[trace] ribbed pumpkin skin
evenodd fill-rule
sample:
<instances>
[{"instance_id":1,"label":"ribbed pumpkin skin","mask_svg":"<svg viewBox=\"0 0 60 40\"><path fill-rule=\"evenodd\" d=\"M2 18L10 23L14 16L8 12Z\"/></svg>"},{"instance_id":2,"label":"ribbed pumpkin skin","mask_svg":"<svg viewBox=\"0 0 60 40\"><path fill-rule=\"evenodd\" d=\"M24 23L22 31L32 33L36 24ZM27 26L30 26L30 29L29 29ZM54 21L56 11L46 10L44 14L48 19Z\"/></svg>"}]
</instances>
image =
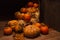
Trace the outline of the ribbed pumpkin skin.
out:
<instances>
[{"instance_id":1,"label":"ribbed pumpkin skin","mask_svg":"<svg viewBox=\"0 0 60 40\"><path fill-rule=\"evenodd\" d=\"M39 28L34 26L35 25L29 25L25 27L24 30L24 34L26 37L30 37L31 38L35 37L40 33L40 29Z\"/></svg>"}]
</instances>

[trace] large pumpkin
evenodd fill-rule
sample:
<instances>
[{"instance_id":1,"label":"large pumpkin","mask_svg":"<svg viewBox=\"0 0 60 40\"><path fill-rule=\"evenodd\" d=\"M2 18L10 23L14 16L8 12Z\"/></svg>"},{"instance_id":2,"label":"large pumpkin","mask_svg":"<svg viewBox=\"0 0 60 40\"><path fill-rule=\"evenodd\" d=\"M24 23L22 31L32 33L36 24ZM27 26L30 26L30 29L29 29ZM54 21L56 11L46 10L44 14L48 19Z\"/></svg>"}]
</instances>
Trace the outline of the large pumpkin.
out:
<instances>
[{"instance_id":1,"label":"large pumpkin","mask_svg":"<svg viewBox=\"0 0 60 40\"><path fill-rule=\"evenodd\" d=\"M26 14L24 15L24 19L26 22L30 21L31 17L31 15L30 14Z\"/></svg>"},{"instance_id":2,"label":"large pumpkin","mask_svg":"<svg viewBox=\"0 0 60 40\"><path fill-rule=\"evenodd\" d=\"M40 34L40 29L37 27L33 25L29 25L25 27L24 30L24 34L26 37L30 37L33 38Z\"/></svg>"},{"instance_id":3,"label":"large pumpkin","mask_svg":"<svg viewBox=\"0 0 60 40\"><path fill-rule=\"evenodd\" d=\"M4 31L4 34L8 35L12 33L12 28L10 27L5 27L3 31Z\"/></svg>"},{"instance_id":4,"label":"large pumpkin","mask_svg":"<svg viewBox=\"0 0 60 40\"><path fill-rule=\"evenodd\" d=\"M42 34L48 34L49 30L48 26L43 23L41 23L41 28L40 29L42 30L40 30Z\"/></svg>"},{"instance_id":5,"label":"large pumpkin","mask_svg":"<svg viewBox=\"0 0 60 40\"><path fill-rule=\"evenodd\" d=\"M32 7L33 6L33 2L28 2L27 6L28 4L28 7Z\"/></svg>"},{"instance_id":6,"label":"large pumpkin","mask_svg":"<svg viewBox=\"0 0 60 40\"><path fill-rule=\"evenodd\" d=\"M27 12L27 9L26 8L22 8L21 7L20 12L25 13Z\"/></svg>"},{"instance_id":7,"label":"large pumpkin","mask_svg":"<svg viewBox=\"0 0 60 40\"><path fill-rule=\"evenodd\" d=\"M8 24L13 30L15 26L18 25L18 21L16 20L12 20L8 22Z\"/></svg>"}]
</instances>

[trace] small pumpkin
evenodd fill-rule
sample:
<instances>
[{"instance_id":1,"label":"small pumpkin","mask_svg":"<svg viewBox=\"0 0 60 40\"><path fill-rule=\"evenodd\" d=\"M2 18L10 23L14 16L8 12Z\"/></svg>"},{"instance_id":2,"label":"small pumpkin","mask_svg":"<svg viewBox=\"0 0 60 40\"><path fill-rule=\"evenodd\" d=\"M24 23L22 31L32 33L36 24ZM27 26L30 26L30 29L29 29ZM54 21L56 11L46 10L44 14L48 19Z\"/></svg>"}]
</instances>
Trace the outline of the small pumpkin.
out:
<instances>
[{"instance_id":1,"label":"small pumpkin","mask_svg":"<svg viewBox=\"0 0 60 40\"><path fill-rule=\"evenodd\" d=\"M9 28L10 26L13 30L15 26L18 25L18 21L16 20L12 20L8 22Z\"/></svg>"},{"instance_id":2,"label":"small pumpkin","mask_svg":"<svg viewBox=\"0 0 60 40\"><path fill-rule=\"evenodd\" d=\"M23 27L27 24L26 23L24 20L18 20L19 25Z\"/></svg>"},{"instance_id":3,"label":"small pumpkin","mask_svg":"<svg viewBox=\"0 0 60 40\"><path fill-rule=\"evenodd\" d=\"M9 35L12 33L12 28L10 27L5 27L3 31L4 31L4 34Z\"/></svg>"},{"instance_id":4,"label":"small pumpkin","mask_svg":"<svg viewBox=\"0 0 60 40\"><path fill-rule=\"evenodd\" d=\"M24 19L24 13L21 14L19 19Z\"/></svg>"},{"instance_id":5,"label":"small pumpkin","mask_svg":"<svg viewBox=\"0 0 60 40\"><path fill-rule=\"evenodd\" d=\"M27 12L31 12L30 13L32 12L32 8L30 6L28 9L27 7Z\"/></svg>"},{"instance_id":6,"label":"small pumpkin","mask_svg":"<svg viewBox=\"0 0 60 40\"><path fill-rule=\"evenodd\" d=\"M43 23L41 23L41 27L40 30L42 34L48 34L49 30L48 26Z\"/></svg>"},{"instance_id":7,"label":"small pumpkin","mask_svg":"<svg viewBox=\"0 0 60 40\"><path fill-rule=\"evenodd\" d=\"M27 12L27 8L22 8L20 10L22 13L26 13Z\"/></svg>"},{"instance_id":8,"label":"small pumpkin","mask_svg":"<svg viewBox=\"0 0 60 40\"><path fill-rule=\"evenodd\" d=\"M38 22L36 18L31 18L30 23L34 24L34 23Z\"/></svg>"},{"instance_id":9,"label":"small pumpkin","mask_svg":"<svg viewBox=\"0 0 60 40\"><path fill-rule=\"evenodd\" d=\"M34 3L33 6L33 7L38 8L39 4L38 3Z\"/></svg>"},{"instance_id":10,"label":"small pumpkin","mask_svg":"<svg viewBox=\"0 0 60 40\"><path fill-rule=\"evenodd\" d=\"M16 18L20 19L21 17L19 16L22 14L18 11L16 12L14 13L16 14L14 14Z\"/></svg>"},{"instance_id":11,"label":"small pumpkin","mask_svg":"<svg viewBox=\"0 0 60 40\"><path fill-rule=\"evenodd\" d=\"M38 10L36 8L32 7L32 13L36 12Z\"/></svg>"},{"instance_id":12,"label":"small pumpkin","mask_svg":"<svg viewBox=\"0 0 60 40\"><path fill-rule=\"evenodd\" d=\"M36 25L35 26L40 28L41 26L41 24L37 22L32 25Z\"/></svg>"},{"instance_id":13,"label":"small pumpkin","mask_svg":"<svg viewBox=\"0 0 60 40\"><path fill-rule=\"evenodd\" d=\"M31 17L31 15L30 14L26 14L24 15L24 19L26 22L30 21Z\"/></svg>"},{"instance_id":14,"label":"small pumpkin","mask_svg":"<svg viewBox=\"0 0 60 40\"><path fill-rule=\"evenodd\" d=\"M22 32L23 28L19 25L17 25L14 27L14 31L17 33L18 33Z\"/></svg>"},{"instance_id":15,"label":"small pumpkin","mask_svg":"<svg viewBox=\"0 0 60 40\"><path fill-rule=\"evenodd\" d=\"M33 7L29 7L28 9L27 7L27 12L33 13L37 11L37 9Z\"/></svg>"},{"instance_id":16,"label":"small pumpkin","mask_svg":"<svg viewBox=\"0 0 60 40\"><path fill-rule=\"evenodd\" d=\"M33 2L28 2L27 6L28 4L28 7L32 7L33 6Z\"/></svg>"},{"instance_id":17,"label":"small pumpkin","mask_svg":"<svg viewBox=\"0 0 60 40\"><path fill-rule=\"evenodd\" d=\"M37 37L35 36L40 35L40 29L37 27L33 25L29 25L25 27L24 30L24 36L32 38Z\"/></svg>"}]
</instances>

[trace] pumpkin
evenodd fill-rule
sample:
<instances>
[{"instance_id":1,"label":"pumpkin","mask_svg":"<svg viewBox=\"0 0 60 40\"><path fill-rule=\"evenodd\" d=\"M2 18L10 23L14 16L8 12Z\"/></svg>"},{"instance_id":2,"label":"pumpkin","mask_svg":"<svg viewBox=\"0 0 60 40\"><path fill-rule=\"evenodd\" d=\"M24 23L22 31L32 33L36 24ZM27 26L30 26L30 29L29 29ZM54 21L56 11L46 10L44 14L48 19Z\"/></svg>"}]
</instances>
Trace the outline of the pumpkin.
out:
<instances>
[{"instance_id":1,"label":"pumpkin","mask_svg":"<svg viewBox=\"0 0 60 40\"><path fill-rule=\"evenodd\" d=\"M37 11L37 9L33 7L29 7L28 9L27 7L27 12L29 12L33 13Z\"/></svg>"},{"instance_id":2,"label":"pumpkin","mask_svg":"<svg viewBox=\"0 0 60 40\"><path fill-rule=\"evenodd\" d=\"M20 14L19 10L18 12L14 12L16 13L14 14L16 18L20 19L21 12Z\"/></svg>"},{"instance_id":3,"label":"pumpkin","mask_svg":"<svg viewBox=\"0 0 60 40\"><path fill-rule=\"evenodd\" d=\"M24 32L24 36L32 38L37 37L37 35L40 35L40 29L37 27L33 25L29 25L25 27L23 31Z\"/></svg>"},{"instance_id":4,"label":"pumpkin","mask_svg":"<svg viewBox=\"0 0 60 40\"><path fill-rule=\"evenodd\" d=\"M27 12L27 8L22 8L21 7L20 12L25 13Z\"/></svg>"},{"instance_id":5,"label":"pumpkin","mask_svg":"<svg viewBox=\"0 0 60 40\"><path fill-rule=\"evenodd\" d=\"M27 24L26 23L24 20L18 20L19 25L23 27Z\"/></svg>"},{"instance_id":6,"label":"pumpkin","mask_svg":"<svg viewBox=\"0 0 60 40\"><path fill-rule=\"evenodd\" d=\"M24 19L26 22L30 21L31 17L31 15L30 14L26 14L24 15Z\"/></svg>"},{"instance_id":7,"label":"pumpkin","mask_svg":"<svg viewBox=\"0 0 60 40\"><path fill-rule=\"evenodd\" d=\"M10 26L13 30L15 26L18 25L18 21L16 20L12 20L8 22L9 28Z\"/></svg>"},{"instance_id":8,"label":"pumpkin","mask_svg":"<svg viewBox=\"0 0 60 40\"><path fill-rule=\"evenodd\" d=\"M37 9L33 7L32 6L32 11L33 13L37 11Z\"/></svg>"},{"instance_id":9,"label":"pumpkin","mask_svg":"<svg viewBox=\"0 0 60 40\"><path fill-rule=\"evenodd\" d=\"M30 13L32 12L32 8L30 6L28 9L27 7L27 12L31 12Z\"/></svg>"},{"instance_id":10,"label":"pumpkin","mask_svg":"<svg viewBox=\"0 0 60 40\"><path fill-rule=\"evenodd\" d=\"M35 19L37 18L31 18L30 23L35 24L33 23L39 22Z\"/></svg>"},{"instance_id":11,"label":"pumpkin","mask_svg":"<svg viewBox=\"0 0 60 40\"><path fill-rule=\"evenodd\" d=\"M28 7L32 7L33 6L33 2L28 2L27 6L28 4Z\"/></svg>"},{"instance_id":12,"label":"pumpkin","mask_svg":"<svg viewBox=\"0 0 60 40\"><path fill-rule=\"evenodd\" d=\"M41 23L41 27L40 30L42 34L48 34L49 29L48 26L43 23Z\"/></svg>"},{"instance_id":13,"label":"pumpkin","mask_svg":"<svg viewBox=\"0 0 60 40\"><path fill-rule=\"evenodd\" d=\"M32 25L36 25L35 26L40 28L41 26L41 24L37 22Z\"/></svg>"},{"instance_id":14,"label":"pumpkin","mask_svg":"<svg viewBox=\"0 0 60 40\"><path fill-rule=\"evenodd\" d=\"M24 14L23 12L20 16L20 19L24 19Z\"/></svg>"},{"instance_id":15,"label":"pumpkin","mask_svg":"<svg viewBox=\"0 0 60 40\"><path fill-rule=\"evenodd\" d=\"M39 4L38 3L34 3L33 6L33 7L38 8Z\"/></svg>"},{"instance_id":16,"label":"pumpkin","mask_svg":"<svg viewBox=\"0 0 60 40\"><path fill-rule=\"evenodd\" d=\"M10 27L5 27L3 31L4 31L4 34L9 35L12 33L12 28Z\"/></svg>"},{"instance_id":17,"label":"pumpkin","mask_svg":"<svg viewBox=\"0 0 60 40\"><path fill-rule=\"evenodd\" d=\"M20 25L16 25L14 28L14 30L17 34L18 33L22 32L22 28L23 29Z\"/></svg>"}]
</instances>

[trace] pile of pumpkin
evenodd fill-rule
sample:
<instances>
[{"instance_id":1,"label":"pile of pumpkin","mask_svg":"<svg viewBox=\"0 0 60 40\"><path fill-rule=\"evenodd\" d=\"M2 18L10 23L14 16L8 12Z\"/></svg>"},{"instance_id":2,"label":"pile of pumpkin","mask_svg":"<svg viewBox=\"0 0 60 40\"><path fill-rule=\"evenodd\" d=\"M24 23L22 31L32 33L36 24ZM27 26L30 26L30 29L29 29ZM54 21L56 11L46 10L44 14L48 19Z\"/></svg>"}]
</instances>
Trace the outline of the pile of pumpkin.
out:
<instances>
[{"instance_id":1,"label":"pile of pumpkin","mask_svg":"<svg viewBox=\"0 0 60 40\"><path fill-rule=\"evenodd\" d=\"M17 20L10 20L8 23L8 27L5 27L4 30L4 34L8 34L6 35L12 34L13 31L17 33L19 33L23 32L24 34L24 36L29 37L36 37L36 36L41 34L39 33L46 34L47 34L49 30L48 31L48 26L43 23L39 23L39 12L38 7L39 7L38 3L28 2L27 6L28 4L28 7L26 8L21 8L20 11L16 12L15 13L15 18L16 16ZM35 13L36 13L36 14L35 15Z\"/></svg>"}]
</instances>

